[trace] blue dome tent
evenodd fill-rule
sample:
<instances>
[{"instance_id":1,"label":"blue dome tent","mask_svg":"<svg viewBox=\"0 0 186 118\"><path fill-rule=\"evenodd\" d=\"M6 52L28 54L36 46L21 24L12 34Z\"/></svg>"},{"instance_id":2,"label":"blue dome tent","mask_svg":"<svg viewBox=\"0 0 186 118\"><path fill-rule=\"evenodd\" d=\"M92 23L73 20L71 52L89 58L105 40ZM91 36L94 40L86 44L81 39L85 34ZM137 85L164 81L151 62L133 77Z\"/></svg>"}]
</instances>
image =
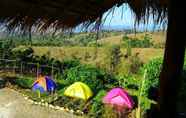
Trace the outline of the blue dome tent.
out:
<instances>
[{"instance_id":1,"label":"blue dome tent","mask_svg":"<svg viewBox=\"0 0 186 118\"><path fill-rule=\"evenodd\" d=\"M39 89L40 93L49 92L54 92L57 86L56 84L50 76L41 76L39 77L38 77L36 81L34 83L32 89L34 91L38 91Z\"/></svg>"}]
</instances>

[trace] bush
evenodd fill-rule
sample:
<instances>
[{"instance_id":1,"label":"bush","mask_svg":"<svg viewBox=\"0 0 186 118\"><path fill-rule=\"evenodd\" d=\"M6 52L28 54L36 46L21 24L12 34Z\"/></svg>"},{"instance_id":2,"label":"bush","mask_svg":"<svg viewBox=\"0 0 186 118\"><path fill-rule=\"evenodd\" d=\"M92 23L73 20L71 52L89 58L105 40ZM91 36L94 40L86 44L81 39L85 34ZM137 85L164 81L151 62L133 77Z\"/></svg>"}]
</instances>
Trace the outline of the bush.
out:
<instances>
[{"instance_id":1,"label":"bush","mask_svg":"<svg viewBox=\"0 0 186 118\"><path fill-rule=\"evenodd\" d=\"M152 38L148 35L150 34L147 34L145 35L143 40L140 40L136 38L126 38L126 36L123 37L124 45L127 46L130 42L130 46L133 48L148 48L153 46L153 43L151 41Z\"/></svg>"},{"instance_id":2,"label":"bush","mask_svg":"<svg viewBox=\"0 0 186 118\"><path fill-rule=\"evenodd\" d=\"M154 89L152 88L157 89L159 86L159 77L162 65L162 58L156 58L152 60L148 63L144 65L143 70L147 70L146 78L144 79L146 79L145 83L145 87L144 87L145 89L143 94L146 96L150 96L149 95L150 90Z\"/></svg>"},{"instance_id":3,"label":"bush","mask_svg":"<svg viewBox=\"0 0 186 118\"><path fill-rule=\"evenodd\" d=\"M82 111L87 108L85 108L85 107L87 103L84 101L80 99L67 97L65 96L61 96L63 97L60 97L56 100L51 103L54 105L55 105L67 108L72 109L76 111L78 110Z\"/></svg>"},{"instance_id":4,"label":"bush","mask_svg":"<svg viewBox=\"0 0 186 118\"><path fill-rule=\"evenodd\" d=\"M109 59L110 71L111 73L115 73L118 71L116 69L119 64L120 64L122 55L121 53L120 46L118 45L114 45L109 48L109 53L107 58Z\"/></svg>"},{"instance_id":5,"label":"bush","mask_svg":"<svg viewBox=\"0 0 186 118\"><path fill-rule=\"evenodd\" d=\"M1 58L5 59L9 59L13 58L12 55L11 49L12 50L14 47L15 49L15 45L13 41L14 40L8 39L1 39L0 42L0 54Z\"/></svg>"},{"instance_id":6,"label":"bush","mask_svg":"<svg viewBox=\"0 0 186 118\"><path fill-rule=\"evenodd\" d=\"M76 67L80 65L80 61L76 59L73 59L69 60L65 60L63 61L61 67L62 65L63 70L69 69L75 67Z\"/></svg>"},{"instance_id":7,"label":"bush","mask_svg":"<svg viewBox=\"0 0 186 118\"><path fill-rule=\"evenodd\" d=\"M31 57L32 58L34 50L33 52L33 49L30 47L26 47L22 46L17 48L12 49L12 51L11 51L15 58L17 58L22 61L30 61Z\"/></svg>"},{"instance_id":8,"label":"bush","mask_svg":"<svg viewBox=\"0 0 186 118\"><path fill-rule=\"evenodd\" d=\"M110 84L114 84L115 80L116 79L114 79L105 72L94 67L86 65L80 65L76 67L73 67L69 69L65 72L65 74L64 78L66 78L67 84L68 85L70 85L74 83L75 82L80 81L86 83L95 93L99 90L104 88L106 86L104 85Z\"/></svg>"},{"instance_id":9,"label":"bush","mask_svg":"<svg viewBox=\"0 0 186 118\"><path fill-rule=\"evenodd\" d=\"M129 72L133 74L136 74L139 70L141 66L142 68L143 63L139 57L138 54L140 53L136 53L136 54L130 57L129 58Z\"/></svg>"},{"instance_id":10,"label":"bush","mask_svg":"<svg viewBox=\"0 0 186 118\"><path fill-rule=\"evenodd\" d=\"M15 84L22 88L26 89L30 89L31 88L33 83L34 83L34 79L32 78L17 78L14 80L14 84Z\"/></svg>"},{"instance_id":11,"label":"bush","mask_svg":"<svg viewBox=\"0 0 186 118\"><path fill-rule=\"evenodd\" d=\"M104 90L100 90L97 95L93 98L92 103L92 107L91 105L90 111L88 115L89 117L96 118L100 118L101 115L102 117L104 109L104 104L102 102L103 97L106 95L106 91Z\"/></svg>"},{"instance_id":12,"label":"bush","mask_svg":"<svg viewBox=\"0 0 186 118\"><path fill-rule=\"evenodd\" d=\"M124 88L138 90L139 88L140 82L138 78L137 80L134 76L130 75L119 75L118 74L117 79L119 82L120 86Z\"/></svg>"}]
</instances>

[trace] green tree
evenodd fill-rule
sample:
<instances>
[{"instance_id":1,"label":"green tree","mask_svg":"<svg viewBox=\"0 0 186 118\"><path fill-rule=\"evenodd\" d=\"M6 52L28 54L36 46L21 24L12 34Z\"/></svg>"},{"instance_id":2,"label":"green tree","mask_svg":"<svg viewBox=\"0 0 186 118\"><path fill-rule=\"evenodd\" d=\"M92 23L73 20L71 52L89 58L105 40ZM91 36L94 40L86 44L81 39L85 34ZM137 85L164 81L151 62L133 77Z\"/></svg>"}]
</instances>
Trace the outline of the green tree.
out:
<instances>
[{"instance_id":1,"label":"green tree","mask_svg":"<svg viewBox=\"0 0 186 118\"><path fill-rule=\"evenodd\" d=\"M122 54L121 53L120 46L118 45L114 45L110 48L109 53L110 53L109 57L110 56L109 60L110 58L110 71L113 73L117 72L116 71L116 69L119 64L120 63Z\"/></svg>"}]
</instances>

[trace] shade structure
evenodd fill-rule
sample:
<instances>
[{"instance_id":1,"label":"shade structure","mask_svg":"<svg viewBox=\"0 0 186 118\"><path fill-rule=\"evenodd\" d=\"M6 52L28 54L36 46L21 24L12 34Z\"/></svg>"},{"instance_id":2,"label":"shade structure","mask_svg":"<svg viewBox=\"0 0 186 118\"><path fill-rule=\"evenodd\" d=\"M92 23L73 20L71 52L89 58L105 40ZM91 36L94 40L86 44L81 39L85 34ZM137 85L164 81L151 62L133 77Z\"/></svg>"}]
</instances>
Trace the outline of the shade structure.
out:
<instances>
[{"instance_id":1,"label":"shade structure","mask_svg":"<svg viewBox=\"0 0 186 118\"><path fill-rule=\"evenodd\" d=\"M56 84L52 79L51 77L47 76L41 76L38 78L37 79L34 83L32 89L34 91L35 91L39 90L41 93L46 92L52 92L56 89L57 85Z\"/></svg>"},{"instance_id":2,"label":"shade structure","mask_svg":"<svg viewBox=\"0 0 186 118\"><path fill-rule=\"evenodd\" d=\"M109 91L105 97L103 99L103 103L108 104L114 105L122 107L126 107L130 109L132 109L134 105L134 101L133 100L126 91L122 88L113 88L113 89Z\"/></svg>"},{"instance_id":3,"label":"shade structure","mask_svg":"<svg viewBox=\"0 0 186 118\"><path fill-rule=\"evenodd\" d=\"M25 26L29 27L38 25L38 28L45 29L46 27L50 27L50 26L58 28L63 28L74 27L80 24L85 23L85 24L89 23L93 23L106 12L111 8L120 7L123 3L127 3L134 12L137 17L137 18L146 19L145 15L152 13L155 15L157 14L161 20L167 10L169 0L75 0L71 1L67 0L0 0L0 21L2 21L12 28L13 27ZM28 28L24 28L22 29L26 29ZM157 17L152 17L155 18Z\"/></svg>"},{"instance_id":4,"label":"shade structure","mask_svg":"<svg viewBox=\"0 0 186 118\"><path fill-rule=\"evenodd\" d=\"M85 100L87 100L91 97L93 96L93 92L92 91L89 87L89 86L81 82L76 82L70 86L65 90L64 95L69 97L78 98Z\"/></svg>"}]
</instances>

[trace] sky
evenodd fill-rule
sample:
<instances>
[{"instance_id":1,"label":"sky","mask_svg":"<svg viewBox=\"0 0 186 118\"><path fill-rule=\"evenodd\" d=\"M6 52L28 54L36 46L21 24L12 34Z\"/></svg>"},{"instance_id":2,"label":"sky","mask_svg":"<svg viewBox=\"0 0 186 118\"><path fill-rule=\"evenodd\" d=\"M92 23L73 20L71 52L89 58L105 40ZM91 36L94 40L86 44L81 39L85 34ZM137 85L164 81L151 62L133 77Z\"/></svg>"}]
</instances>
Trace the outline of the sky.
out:
<instances>
[{"instance_id":1,"label":"sky","mask_svg":"<svg viewBox=\"0 0 186 118\"><path fill-rule=\"evenodd\" d=\"M123 5L125 6L118 7L120 8L116 7L112 10L112 9L110 10L106 13L105 13L103 17L106 18L104 25L108 25L113 26L122 25L124 24L129 25L131 26L134 22L134 17L130 9L127 5Z\"/></svg>"},{"instance_id":2,"label":"sky","mask_svg":"<svg viewBox=\"0 0 186 118\"><path fill-rule=\"evenodd\" d=\"M125 4L119 7L115 7L115 9L111 11L111 10L109 11L104 14L103 19L107 18L106 19L104 23L103 26L121 28L125 29L124 28L132 29L134 28L135 20L135 16L134 14L130 9L128 5ZM163 27L159 25L158 26L154 24L152 17L150 17L149 20L149 24L144 25L143 23L140 23L138 27L137 26L137 31L138 29L141 30L153 30L153 28L158 29Z\"/></svg>"}]
</instances>

